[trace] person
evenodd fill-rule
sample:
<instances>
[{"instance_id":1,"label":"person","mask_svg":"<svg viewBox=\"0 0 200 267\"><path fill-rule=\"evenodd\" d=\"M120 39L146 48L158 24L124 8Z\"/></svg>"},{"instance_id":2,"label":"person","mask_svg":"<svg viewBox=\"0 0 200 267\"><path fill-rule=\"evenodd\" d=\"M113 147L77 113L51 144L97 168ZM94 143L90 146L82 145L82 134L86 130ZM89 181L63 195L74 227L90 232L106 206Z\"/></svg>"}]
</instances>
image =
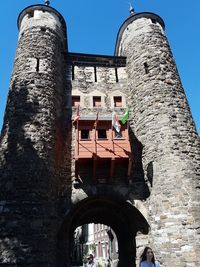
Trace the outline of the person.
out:
<instances>
[{"instance_id":1,"label":"person","mask_svg":"<svg viewBox=\"0 0 200 267\"><path fill-rule=\"evenodd\" d=\"M83 266L86 267L98 267L96 263L94 261L94 256L91 254L89 254L87 258L88 262Z\"/></svg>"},{"instance_id":2,"label":"person","mask_svg":"<svg viewBox=\"0 0 200 267\"><path fill-rule=\"evenodd\" d=\"M160 267L159 263L155 261L155 257L153 251L150 247L145 247L145 248L141 256L140 257L140 262L139 267Z\"/></svg>"},{"instance_id":3,"label":"person","mask_svg":"<svg viewBox=\"0 0 200 267\"><path fill-rule=\"evenodd\" d=\"M110 260L109 258L107 261L107 266L106 264L107 267L111 267Z\"/></svg>"}]
</instances>

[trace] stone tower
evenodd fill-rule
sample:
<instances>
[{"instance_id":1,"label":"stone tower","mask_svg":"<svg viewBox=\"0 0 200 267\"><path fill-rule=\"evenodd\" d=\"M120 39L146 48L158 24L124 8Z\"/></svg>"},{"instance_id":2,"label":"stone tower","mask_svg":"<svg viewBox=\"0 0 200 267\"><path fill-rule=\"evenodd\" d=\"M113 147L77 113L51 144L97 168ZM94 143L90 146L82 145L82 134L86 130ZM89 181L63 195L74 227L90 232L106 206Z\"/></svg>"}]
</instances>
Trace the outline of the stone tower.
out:
<instances>
[{"instance_id":1,"label":"stone tower","mask_svg":"<svg viewBox=\"0 0 200 267\"><path fill-rule=\"evenodd\" d=\"M139 209L145 210L146 218L149 223L151 228L149 236L149 241L153 246L157 253L165 264L172 266L200 266L199 253L200 234L199 229L200 218L199 169L199 139L196 130L186 98L172 54L164 30L164 21L158 16L151 13L133 13L123 24L120 29L118 34L115 53L119 56L127 56L127 79L128 85L127 90L128 102L130 113L130 129L141 143L143 147L142 158L142 162L146 180L149 185L151 193L144 203L135 203Z\"/></svg>"},{"instance_id":2,"label":"stone tower","mask_svg":"<svg viewBox=\"0 0 200 267\"><path fill-rule=\"evenodd\" d=\"M1 206L0 266L52 266L55 261L55 243L58 223L57 212L59 189L63 169L63 156L58 152L64 140L65 130L63 126L66 122L64 113L66 95L65 66L64 53L67 49L66 40L66 28L64 20L58 12L49 6L41 5L33 5L23 10L18 17L19 39L11 81L1 138L0 168Z\"/></svg>"},{"instance_id":3,"label":"stone tower","mask_svg":"<svg viewBox=\"0 0 200 267\"><path fill-rule=\"evenodd\" d=\"M107 56L72 53L68 51L65 21L58 11L47 5L36 5L25 8L18 17L19 39L1 137L0 150L0 210L1 214L0 227L0 266L59 267L72 267L74 231L77 227L94 222L107 225L113 229L118 240L119 252L119 260L112 266L125 267L136 266L134 259L144 245L150 245L154 250L162 267L172 266L199 267L199 186L199 141L189 108L164 30L164 21L158 16L151 13L132 13L119 29L114 56ZM113 109L121 117L127 108L129 112L129 123L121 126L121 137L114 136L112 116ZM75 114L78 120L74 123Z\"/></svg>"}]
</instances>

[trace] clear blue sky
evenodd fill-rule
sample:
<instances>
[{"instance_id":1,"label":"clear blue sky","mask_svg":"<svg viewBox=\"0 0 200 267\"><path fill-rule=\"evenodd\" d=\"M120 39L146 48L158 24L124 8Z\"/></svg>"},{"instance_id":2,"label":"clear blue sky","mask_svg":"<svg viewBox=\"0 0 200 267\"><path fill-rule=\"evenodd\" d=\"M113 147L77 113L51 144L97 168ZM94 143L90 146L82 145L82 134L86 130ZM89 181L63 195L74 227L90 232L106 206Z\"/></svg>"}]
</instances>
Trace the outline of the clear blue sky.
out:
<instances>
[{"instance_id":1,"label":"clear blue sky","mask_svg":"<svg viewBox=\"0 0 200 267\"><path fill-rule=\"evenodd\" d=\"M200 0L134 0L134 7L137 12L147 11L156 13L162 17L165 21L167 34L181 78L198 131L200 133L200 37ZM68 43L70 52L92 53L96 54L113 55L116 38L119 28L123 22L129 15L129 0L51 0L51 6L57 9L64 17L67 24L68 32ZM17 26L17 17L21 10L30 5L35 4L44 4L43 0L1 0L0 19L0 116L0 129L1 129L10 80L17 42L17 37L18 33Z\"/></svg>"}]
</instances>

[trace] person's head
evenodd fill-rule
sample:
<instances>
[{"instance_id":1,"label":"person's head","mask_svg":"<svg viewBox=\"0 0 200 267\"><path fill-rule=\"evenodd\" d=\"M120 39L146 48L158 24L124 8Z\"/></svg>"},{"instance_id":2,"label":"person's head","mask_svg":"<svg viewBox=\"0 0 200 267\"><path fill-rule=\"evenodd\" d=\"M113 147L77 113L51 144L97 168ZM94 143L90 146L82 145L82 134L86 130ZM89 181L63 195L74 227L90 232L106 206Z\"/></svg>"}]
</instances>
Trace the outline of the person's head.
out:
<instances>
[{"instance_id":1,"label":"person's head","mask_svg":"<svg viewBox=\"0 0 200 267\"><path fill-rule=\"evenodd\" d=\"M92 262L93 262L94 256L91 254L89 254L87 258L89 263Z\"/></svg>"},{"instance_id":2,"label":"person's head","mask_svg":"<svg viewBox=\"0 0 200 267\"><path fill-rule=\"evenodd\" d=\"M155 259L154 254L151 248L149 247L145 247L145 248L140 258L141 258L141 262L143 261L147 261L145 260L152 262L155 266Z\"/></svg>"}]
</instances>

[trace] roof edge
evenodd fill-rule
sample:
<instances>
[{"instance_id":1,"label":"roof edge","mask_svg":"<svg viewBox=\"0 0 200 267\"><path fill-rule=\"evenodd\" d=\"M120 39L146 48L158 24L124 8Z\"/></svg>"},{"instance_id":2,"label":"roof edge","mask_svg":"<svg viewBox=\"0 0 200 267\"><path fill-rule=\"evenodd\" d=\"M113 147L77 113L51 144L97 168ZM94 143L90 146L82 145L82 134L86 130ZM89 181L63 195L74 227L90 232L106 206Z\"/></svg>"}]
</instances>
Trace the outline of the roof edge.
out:
<instances>
[{"instance_id":1,"label":"roof edge","mask_svg":"<svg viewBox=\"0 0 200 267\"><path fill-rule=\"evenodd\" d=\"M58 16L63 27L64 27L64 28L66 32L66 23L62 15L54 8L53 7L41 4L34 4L36 5L31 5L25 8L20 12L18 17L17 22L18 30L20 27L21 21L24 15L30 10L36 9L52 12Z\"/></svg>"}]
</instances>

